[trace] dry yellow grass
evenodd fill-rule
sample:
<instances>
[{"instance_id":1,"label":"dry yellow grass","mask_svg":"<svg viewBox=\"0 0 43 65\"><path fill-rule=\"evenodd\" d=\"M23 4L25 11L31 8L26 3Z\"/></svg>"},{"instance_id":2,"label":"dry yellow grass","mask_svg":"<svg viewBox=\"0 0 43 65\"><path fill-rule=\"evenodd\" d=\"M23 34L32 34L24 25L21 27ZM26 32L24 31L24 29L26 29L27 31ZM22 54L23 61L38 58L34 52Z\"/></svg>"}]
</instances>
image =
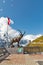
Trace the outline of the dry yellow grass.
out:
<instances>
[{"instance_id":1,"label":"dry yellow grass","mask_svg":"<svg viewBox=\"0 0 43 65\"><path fill-rule=\"evenodd\" d=\"M27 52L43 52L43 36L40 37L34 40L23 49Z\"/></svg>"}]
</instances>

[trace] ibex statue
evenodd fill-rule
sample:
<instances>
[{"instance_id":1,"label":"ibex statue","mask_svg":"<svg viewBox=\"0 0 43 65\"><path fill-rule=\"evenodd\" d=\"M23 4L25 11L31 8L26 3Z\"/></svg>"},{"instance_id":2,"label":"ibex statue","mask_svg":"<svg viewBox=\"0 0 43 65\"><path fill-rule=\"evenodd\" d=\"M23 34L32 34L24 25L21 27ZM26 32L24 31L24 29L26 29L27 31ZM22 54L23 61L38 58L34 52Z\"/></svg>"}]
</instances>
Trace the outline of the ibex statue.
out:
<instances>
[{"instance_id":1,"label":"ibex statue","mask_svg":"<svg viewBox=\"0 0 43 65\"><path fill-rule=\"evenodd\" d=\"M18 30L20 33L19 37L13 38L11 41L11 47L13 47L13 43L16 42L18 42L18 48L19 46L19 42L23 36L24 36L25 32L23 33L19 30Z\"/></svg>"}]
</instances>

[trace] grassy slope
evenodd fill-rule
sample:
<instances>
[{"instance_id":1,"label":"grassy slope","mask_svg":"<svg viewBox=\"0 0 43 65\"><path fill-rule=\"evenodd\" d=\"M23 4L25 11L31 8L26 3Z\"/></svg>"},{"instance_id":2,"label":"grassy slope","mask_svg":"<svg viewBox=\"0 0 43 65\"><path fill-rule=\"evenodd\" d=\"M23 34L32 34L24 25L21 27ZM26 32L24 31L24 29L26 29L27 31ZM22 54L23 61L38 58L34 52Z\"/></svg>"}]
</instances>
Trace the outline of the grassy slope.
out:
<instances>
[{"instance_id":1,"label":"grassy slope","mask_svg":"<svg viewBox=\"0 0 43 65\"><path fill-rule=\"evenodd\" d=\"M33 47L37 47L35 46L42 47L43 47L43 36L40 37L34 40L29 44L28 43L27 47L31 47L29 46Z\"/></svg>"},{"instance_id":2,"label":"grassy slope","mask_svg":"<svg viewBox=\"0 0 43 65\"><path fill-rule=\"evenodd\" d=\"M24 48L25 51L30 52L43 52L43 36L40 37L34 40Z\"/></svg>"},{"instance_id":3,"label":"grassy slope","mask_svg":"<svg viewBox=\"0 0 43 65\"><path fill-rule=\"evenodd\" d=\"M43 36L40 37L32 41L33 42L43 42Z\"/></svg>"}]
</instances>

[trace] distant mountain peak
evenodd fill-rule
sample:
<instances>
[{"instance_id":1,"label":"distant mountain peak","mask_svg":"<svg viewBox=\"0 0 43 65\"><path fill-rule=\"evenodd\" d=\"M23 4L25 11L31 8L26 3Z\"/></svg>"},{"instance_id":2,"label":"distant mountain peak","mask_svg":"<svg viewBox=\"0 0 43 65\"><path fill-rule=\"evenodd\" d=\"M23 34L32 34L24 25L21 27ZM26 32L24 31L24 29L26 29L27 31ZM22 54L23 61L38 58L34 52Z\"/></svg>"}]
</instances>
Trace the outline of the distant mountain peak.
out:
<instances>
[{"instance_id":1,"label":"distant mountain peak","mask_svg":"<svg viewBox=\"0 0 43 65\"><path fill-rule=\"evenodd\" d=\"M26 35L22 38L25 39L27 39L32 41L41 36L43 35L39 34L36 34L38 35Z\"/></svg>"},{"instance_id":2,"label":"distant mountain peak","mask_svg":"<svg viewBox=\"0 0 43 65\"><path fill-rule=\"evenodd\" d=\"M25 35L20 41L20 46L26 46L27 45L34 40L42 36L43 35L39 34L37 35Z\"/></svg>"}]
</instances>

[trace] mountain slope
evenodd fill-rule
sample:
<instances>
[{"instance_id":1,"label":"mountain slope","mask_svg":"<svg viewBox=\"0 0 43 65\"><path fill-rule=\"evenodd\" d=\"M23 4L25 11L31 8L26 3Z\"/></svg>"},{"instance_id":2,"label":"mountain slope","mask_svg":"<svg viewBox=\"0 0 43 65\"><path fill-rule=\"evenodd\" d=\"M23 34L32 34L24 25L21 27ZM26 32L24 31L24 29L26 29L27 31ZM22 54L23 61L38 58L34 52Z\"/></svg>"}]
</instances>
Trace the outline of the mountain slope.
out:
<instances>
[{"instance_id":1,"label":"mountain slope","mask_svg":"<svg viewBox=\"0 0 43 65\"><path fill-rule=\"evenodd\" d=\"M31 43L26 46L29 47L43 47L43 36L41 36L39 37L31 42Z\"/></svg>"},{"instance_id":2,"label":"mountain slope","mask_svg":"<svg viewBox=\"0 0 43 65\"><path fill-rule=\"evenodd\" d=\"M41 36L43 35L39 34L37 35L25 35L20 41L20 45L22 46L26 46L30 44L30 42L31 42L36 39L40 37Z\"/></svg>"},{"instance_id":3,"label":"mountain slope","mask_svg":"<svg viewBox=\"0 0 43 65\"><path fill-rule=\"evenodd\" d=\"M40 37L32 41L33 42L43 42L43 36L40 36Z\"/></svg>"}]
</instances>

